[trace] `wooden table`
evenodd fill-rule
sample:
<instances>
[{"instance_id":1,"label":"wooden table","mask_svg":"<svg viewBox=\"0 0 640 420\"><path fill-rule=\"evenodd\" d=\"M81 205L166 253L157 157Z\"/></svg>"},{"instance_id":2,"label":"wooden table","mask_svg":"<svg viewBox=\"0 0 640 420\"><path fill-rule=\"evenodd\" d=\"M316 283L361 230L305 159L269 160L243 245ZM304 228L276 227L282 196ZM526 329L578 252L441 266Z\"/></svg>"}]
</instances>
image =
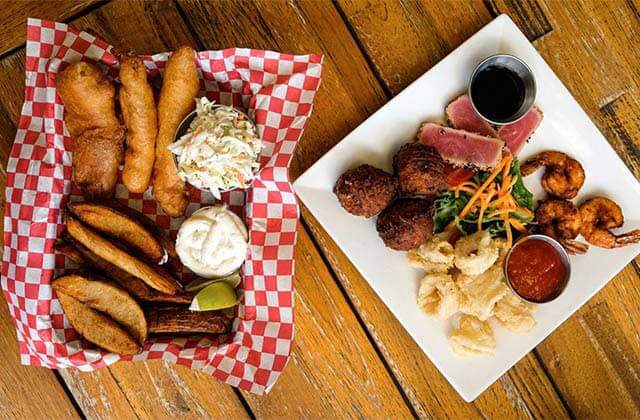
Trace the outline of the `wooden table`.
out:
<instances>
[{"instance_id":1,"label":"wooden table","mask_svg":"<svg viewBox=\"0 0 640 420\"><path fill-rule=\"evenodd\" d=\"M433 366L307 210L303 209L297 249L296 334L292 359L269 396L260 397L228 387L203 374L164 362L123 363L91 373L57 371L19 366L14 330L5 305L0 305L0 416L29 418L234 417L514 417L640 417L640 269L637 258L569 320L471 404L465 403ZM579 2L546 0L489 0L469 2L348 0L324 1L199 2L73 1L56 1L3 2L0 23L0 156L5 166L23 99L25 19L30 16L63 21L95 34L109 42L145 53L167 51L187 43L200 50L242 46L296 53L316 52L325 54L324 78L312 117L291 166L293 180L372 113L499 13L510 14L638 178L640 171L640 1Z\"/></svg>"}]
</instances>

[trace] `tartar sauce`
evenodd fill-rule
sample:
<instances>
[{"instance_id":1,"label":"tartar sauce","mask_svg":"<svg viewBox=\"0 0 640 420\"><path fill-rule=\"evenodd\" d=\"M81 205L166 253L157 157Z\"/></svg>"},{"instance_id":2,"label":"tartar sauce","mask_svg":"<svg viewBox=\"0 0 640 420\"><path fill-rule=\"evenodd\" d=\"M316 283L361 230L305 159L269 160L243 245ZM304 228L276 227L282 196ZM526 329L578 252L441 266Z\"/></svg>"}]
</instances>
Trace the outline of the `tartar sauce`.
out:
<instances>
[{"instance_id":1,"label":"tartar sauce","mask_svg":"<svg viewBox=\"0 0 640 420\"><path fill-rule=\"evenodd\" d=\"M239 268L245 260L248 248L248 235L247 228L239 217L224 205L218 205L210 207L205 207L198 210L182 224L178 232L176 242L176 251L182 263L188 268L198 275L205 278L211 278L223 276L230 274Z\"/></svg>"}]
</instances>

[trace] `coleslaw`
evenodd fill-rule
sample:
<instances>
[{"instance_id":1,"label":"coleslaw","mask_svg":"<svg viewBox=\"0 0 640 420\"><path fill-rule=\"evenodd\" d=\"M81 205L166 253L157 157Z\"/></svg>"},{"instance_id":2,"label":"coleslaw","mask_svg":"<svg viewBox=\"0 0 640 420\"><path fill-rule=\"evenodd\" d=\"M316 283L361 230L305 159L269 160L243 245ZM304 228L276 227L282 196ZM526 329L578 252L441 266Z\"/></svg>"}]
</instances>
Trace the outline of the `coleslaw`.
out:
<instances>
[{"instance_id":1,"label":"coleslaw","mask_svg":"<svg viewBox=\"0 0 640 420\"><path fill-rule=\"evenodd\" d=\"M235 108L210 102L205 96L196 100L196 116L190 126L188 132L175 142L168 146L169 150L177 156L178 174L183 180L198 188L209 190L218 200L221 196L221 192L237 188L248 188L259 167L258 159L263 144L257 135L255 124L246 115Z\"/></svg>"}]
</instances>

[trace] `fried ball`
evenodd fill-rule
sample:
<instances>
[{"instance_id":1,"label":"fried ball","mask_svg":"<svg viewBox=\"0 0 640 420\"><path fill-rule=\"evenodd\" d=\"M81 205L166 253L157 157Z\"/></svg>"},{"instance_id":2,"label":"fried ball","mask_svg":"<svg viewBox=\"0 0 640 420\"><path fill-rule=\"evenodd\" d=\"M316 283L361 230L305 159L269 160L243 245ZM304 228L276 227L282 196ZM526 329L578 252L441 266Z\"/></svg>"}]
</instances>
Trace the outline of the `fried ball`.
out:
<instances>
[{"instance_id":1,"label":"fried ball","mask_svg":"<svg viewBox=\"0 0 640 420\"><path fill-rule=\"evenodd\" d=\"M414 142L403 145L394 157L393 166L398 179L398 184L401 194L409 196L419 196L427 198L432 198L436 196L441 192L446 190L447 186L445 172L445 162L435 148Z\"/></svg>"},{"instance_id":2,"label":"fried ball","mask_svg":"<svg viewBox=\"0 0 640 420\"><path fill-rule=\"evenodd\" d=\"M366 164L354 168L349 170L340 176L334 187L334 192L342 206L346 211L354 215L368 217L372 217L379 213L391 203L396 193L396 186L393 176L382 170Z\"/></svg>"},{"instance_id":3,"label":"fried ball","mask_svg":"<svg viewBox=\"0 0 640 420\"><path fill-rule=\"evenodd\" d=\"M387 247L397 250L412 250L425 242L433 236L432 202L428 200L417 198L405 198L397 201L383 211L379 216L377 222L377 230L381 238Z\"/></svg>"}]
</instances>

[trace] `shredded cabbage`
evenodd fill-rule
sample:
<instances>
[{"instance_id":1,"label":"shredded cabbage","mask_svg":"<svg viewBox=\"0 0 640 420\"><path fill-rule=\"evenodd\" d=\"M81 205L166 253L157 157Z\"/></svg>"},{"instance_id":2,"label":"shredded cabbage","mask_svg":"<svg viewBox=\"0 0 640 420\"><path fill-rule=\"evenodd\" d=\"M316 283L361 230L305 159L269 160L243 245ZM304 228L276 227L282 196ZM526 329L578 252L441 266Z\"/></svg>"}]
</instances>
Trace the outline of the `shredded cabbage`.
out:
<instances>
[{"instance_id":1,"label":"shredded cabbage","mask_svg":"<svg viewBox=\"0 0 640 420\"><path fill-rule=\"evenodd\" d=\"M198 188L209 190L219 200L221 192L237 188L247 188L250 184L259 168L258 158L263 144L257 136L255 125L242 113L232 107L216 104L203 97L196 100L196 115L187 133L167 148L177 156L178 174L183 180Z\"/></svg>"}]
</instances>

